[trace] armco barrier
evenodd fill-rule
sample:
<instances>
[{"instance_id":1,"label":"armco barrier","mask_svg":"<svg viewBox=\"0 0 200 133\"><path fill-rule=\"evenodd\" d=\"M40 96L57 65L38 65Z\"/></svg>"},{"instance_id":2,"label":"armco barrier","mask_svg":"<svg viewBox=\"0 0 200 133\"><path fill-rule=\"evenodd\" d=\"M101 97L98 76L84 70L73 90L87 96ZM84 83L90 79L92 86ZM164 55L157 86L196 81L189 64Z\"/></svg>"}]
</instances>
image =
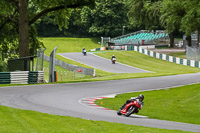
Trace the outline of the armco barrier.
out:
<instances>
[{"instance_id":1,"label":"armco barrier","mask_svg":"<svg viewBox=\"0 0 200 133\"><path fill-rule=\"evenodd\" d=\"M44 73L43 71L38 71L38 78L37 82L40 83L44 83L45 82L45 78Z\"/></svg>"},{"instance_id":2,"label":"armco barrier","mask_svg":"<svg viewBox=\"0 0 200 133\"><path fill-rule=\"evenodd\" d=\"M33 83L43 83L44 81L44 72L42 71L35 72L27 71L17 71L15 72L0 72L0 84L26 84L30 83L28 84Z\"/></svg>"},{"instance_id":3,"label":"armco barrier","mask_svg":"<svg viewBox=\"0 0 200 133\"><path fill-rule=\"evenodd\" d=\"M17 71L15 72L10 72L11 78L11 84L27 84L28 82L29 71Z\"/></svg>"},{"instance_id":4,"label":"armco barrier","mask_svg":"<svg viewBox=\"0 0 200 133\"><path fill-rule=\"evenodd\" d=\"M37 83L38 79L38 72L31 72L30 70L29 74L28 81L29 84L36 83Z\"/></svg>"},{"instance_id":5,"label":"armco barrier","mask_svg":"<svg viewBox=\"0 0 200 133\"><path fill-rule=\"evenodd\" d=\"M10 84L11 80L10 77L10 73L8 72L0 72L0 84Z\"/></svg>"}]
</instances>

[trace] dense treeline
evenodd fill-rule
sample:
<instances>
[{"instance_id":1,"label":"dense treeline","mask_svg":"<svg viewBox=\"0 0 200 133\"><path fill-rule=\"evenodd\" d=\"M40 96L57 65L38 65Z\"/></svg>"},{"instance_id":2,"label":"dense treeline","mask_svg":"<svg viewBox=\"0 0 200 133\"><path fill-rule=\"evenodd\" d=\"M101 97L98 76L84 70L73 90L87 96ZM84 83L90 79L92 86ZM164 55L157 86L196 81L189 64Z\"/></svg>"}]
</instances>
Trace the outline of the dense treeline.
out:
<instances>
[{"instance_id":1,"label":"dense treeline","mask_svg":"<svg viewBox=\"0 0 200 133\"><path fill-rule=\"evenodd\" d=\"M37 28L38 30L39 36L66 36L79 37L98 36L96 37L103 36L110 36L112 37L122 35L122 27L125 26L127 27L123 30L126 30L127 33L130 29L127 14L128 8L126 1L122 0L96 0L95 8L83 7L85 8L78 9L74 9L71 11L71 15L68 22L69 23L67 29L62 28L62 31L59 32L57 27L53 20L55 18L51 17L46 17L42 18L40 23L37 24Z\"/></svg>"},{"instance_id":2,"label":"dense treeline","mask_svg":"<svg viewBox=\"0 0 200 133\"><path fill-rule=\"evenodd\" d=\"M6 59L9 57L18 55L22 57L30 55L34 55L37 48L43 47L42 43L38 40L38 36L71 36L75 37L98 36L107 36L114 37L122 34L124 25L125 34L126 33L144 29L149 30L164 30L170 35L170 45L174 47L174 32L176 31L184 33L187 37L188 45L191 45L191 33L197 31L198 33L198 43L200 39L200 0L1 0L0 3L0 55L1 53L0 60Z\"/></svg>"}]
</instances>

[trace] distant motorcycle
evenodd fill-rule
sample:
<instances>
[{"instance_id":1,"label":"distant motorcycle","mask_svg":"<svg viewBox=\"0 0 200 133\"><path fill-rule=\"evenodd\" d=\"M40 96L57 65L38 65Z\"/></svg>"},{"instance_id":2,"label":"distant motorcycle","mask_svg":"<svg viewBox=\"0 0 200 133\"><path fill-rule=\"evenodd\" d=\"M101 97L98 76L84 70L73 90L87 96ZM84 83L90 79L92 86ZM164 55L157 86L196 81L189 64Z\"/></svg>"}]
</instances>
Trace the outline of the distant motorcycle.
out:
<instances>
[{"instance_id":1,"label":"distant motorcycle","mask_svg":"<svg viewBox=\"0 0 200 133\"><path fill-rule=\"evenodd\" d=\"M141 106L138 102L137 100L134 100L132 101L125 106L124 108L120 108L117 113L119 115L126 115L124 116L128 117L132 114L134 113L138 113L138 111Z\"/></svg>"},{"instance_id":2,"label":"distant motorcycle","mask_svg":"<svg viewBox=\"0 0 200 133\"><path fill-rule=\"evenodd\" d=\"M112 58L112 64L115 64L116 60L116 58Z\"/></svg>"},{"instance_id":3,"label":"distant motorcycle","mask_svg":"<svg viewBox=\"0 0 200 133\"><path fill-rule=\"evenodd\" d=\"M82 52L85 57L87 54L86 50L84 49Z\"/></svg>"}]
</instances>

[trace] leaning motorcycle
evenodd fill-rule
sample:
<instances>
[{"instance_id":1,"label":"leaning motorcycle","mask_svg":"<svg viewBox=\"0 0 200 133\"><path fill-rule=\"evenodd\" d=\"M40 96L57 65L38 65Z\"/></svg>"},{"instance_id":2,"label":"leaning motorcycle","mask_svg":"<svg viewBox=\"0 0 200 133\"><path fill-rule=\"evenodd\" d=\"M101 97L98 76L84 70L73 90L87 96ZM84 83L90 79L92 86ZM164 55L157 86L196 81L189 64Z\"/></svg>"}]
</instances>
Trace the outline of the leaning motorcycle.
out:
<instances>
[{"instance_id":1,"label":"leaning motorcycle","mask_svg":"<svg viewBox=\"0 0 200 133\"><path fill-rule=\"evenodd\" d=\"M117 113L119 115L125 115L127 117L131 116L130 115L134 113L138 113L138 109L142 106L137 102L139 101L135 100L133 101L132 101L125 106L124 108L120 108Z\"/></svg>"}]
</instances>

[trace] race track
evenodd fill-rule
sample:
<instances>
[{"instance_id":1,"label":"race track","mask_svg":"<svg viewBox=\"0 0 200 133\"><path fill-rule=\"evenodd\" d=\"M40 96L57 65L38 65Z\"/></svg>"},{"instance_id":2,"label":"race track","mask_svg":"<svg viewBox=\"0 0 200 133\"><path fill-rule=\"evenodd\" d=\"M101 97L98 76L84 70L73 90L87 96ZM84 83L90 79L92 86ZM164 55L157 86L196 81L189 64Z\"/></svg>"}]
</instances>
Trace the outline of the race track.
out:
<instances>
[{"instance_id":1,"label":"race track","mask_svg":"<svg viewBox=\"0 0 200 133\"><path fill-rule=\"evenodd\" d=\"M103 110L88 106L80 102L82 98L103 96L105 95L122 93L127 92L140 91L164 88L195 83L199 83L200 72L195 74L187 74L171 76L157 77L148 78L130 79L121 80L105 81L98 82L78 83L63 84L43 85L22 86L12 87L0 87L0 105L8 106L13 107L24 109L33 110L41 112L60 115L67 116L78 117L91 120L99 120L113 122L135 125L140 125L148 127L160 128L167 129L173 129L187 131L200 132L200 125L188 124L184 123L167 121L161 120L157 120L148 118L130 117L126 117L118 116L115 111Z\"/></svg>"},{"instance_id":2,"label":"race track","mask_svg":"<svg viewBox=\"0 0 200 133\"><path fill-rule=\"evenodd\" d=\"M85 64L94 68L96 68L107 72L116 73L142 73L151 72L141 69L126 65L116 62L116 64L112 64L111 61L111 60L106 59L99 56L95 55L91 53L87 53L87 56L83 56L83 55L80 51L78 54L78 52L76 53L60 53L58 54L66 58L77 61L78 62Z\"/></svg>"}]
</instances>

